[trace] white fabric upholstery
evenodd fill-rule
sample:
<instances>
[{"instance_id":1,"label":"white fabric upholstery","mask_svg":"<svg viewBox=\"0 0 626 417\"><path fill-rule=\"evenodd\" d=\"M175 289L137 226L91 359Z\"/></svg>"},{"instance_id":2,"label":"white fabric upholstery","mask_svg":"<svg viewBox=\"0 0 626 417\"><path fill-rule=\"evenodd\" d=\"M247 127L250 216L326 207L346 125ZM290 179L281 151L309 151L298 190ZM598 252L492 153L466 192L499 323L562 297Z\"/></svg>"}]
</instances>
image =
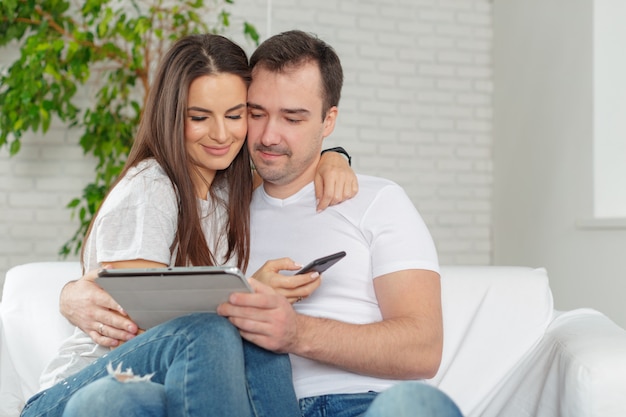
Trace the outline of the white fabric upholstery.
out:
<instances>
[{"instance_id":1,"label":"white fabric upholstery","mask_svg":"<svg viewBox=\"0 0 626 417\"><path fill-rule=\"evenodd\" d=\"M626 415L626 402L621 394L626 383L626 332L597 311L583 309L560 313L554 311L546 270L520 267L442 267L442 289L444 320L444 351L442 364L436 377L428 382L438 386L454 398L466 416L515 416L621 417ZM38 377L44 365L55 353L57 346L73 329L58 313L58 294L65 283L80 276L79 264L71 262L49 262L20 265L7 273L0 313L0 417L17 417L25 400L37 390Z\"/></svg>"},{"instance_id":2,"label":"white fabric upholstery","mask_svg":"<svg viewBox=\"0 0 626 417\"><path fill-rule=\"evenodd\" d=\"M465 415L479 415L484 403L490 401L495 389L516 366L525 353L538 343L553 316L553 301L545 270L516 267L477 267L443 267L441 271L442 279L442 301L444 324L444 352L441 366L437 375L431 382L439 387L457 401Z\"/></svg>"},{"instance_id":3,"label":"white fabric upholstery","mask_svg":"<svg viewBox=\"0 0 626 417\"><path fill-rule=\"evenodd\" d=\"M0 368L0 417L17 416L24 402L38 390L39 376L47 363L55 354L62 341L71 334L73 328L60 314L58 308L58 297L63 286L67 281L81 277L81 268L78 262L43 262L21 265L10 269L6 275L0 312L2 324L2 333L1 337L2 353Z\"/></svg>"}]
</instances>

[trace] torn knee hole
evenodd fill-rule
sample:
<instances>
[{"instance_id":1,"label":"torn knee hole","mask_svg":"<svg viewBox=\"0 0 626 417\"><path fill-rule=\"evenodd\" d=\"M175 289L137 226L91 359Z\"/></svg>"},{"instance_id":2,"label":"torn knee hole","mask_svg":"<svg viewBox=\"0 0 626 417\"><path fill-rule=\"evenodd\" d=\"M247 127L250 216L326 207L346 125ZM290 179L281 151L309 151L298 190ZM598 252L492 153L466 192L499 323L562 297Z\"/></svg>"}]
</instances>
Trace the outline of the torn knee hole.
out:
<instances>
[{"instance_id":1,"label":"torn knee hole","mask_svg":"<svg viewBox=\"0 0 626 417\"><path fill-rule=\"evenodd\" d=\"M134 374L131 368L127 368L126 370L122 371L122 363L119 363L114 370L111 361L107 365L107 370L108 374L114 377L118 381L124 383L150 381L154 373L149 374L141 376Z\"/></svg>"}]
</instances>

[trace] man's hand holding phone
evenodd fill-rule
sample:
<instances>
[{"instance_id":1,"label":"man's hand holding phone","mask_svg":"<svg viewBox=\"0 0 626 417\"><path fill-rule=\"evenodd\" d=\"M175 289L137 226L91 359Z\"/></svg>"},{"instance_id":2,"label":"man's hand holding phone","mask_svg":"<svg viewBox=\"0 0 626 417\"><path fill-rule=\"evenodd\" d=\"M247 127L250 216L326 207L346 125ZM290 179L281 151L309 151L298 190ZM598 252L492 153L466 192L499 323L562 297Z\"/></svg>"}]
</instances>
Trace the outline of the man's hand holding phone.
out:
<instances>
[{"instance_id":1,"label":"man's hand holding phone","mask_svg":"<svg viewBox=\"0 0 626 417\"><path fill-rule=\"evenodd\" d=\"M254 273L253 278L275 289L276 292L286 297L288 301L292 304L305 298L315 291L319 286L321 282L319 278L320 274L316 272L297 276L288 276L280 274L280 271L295 271L302 267L289 258L280 258L282 259L271 260L267 261L258 271Z\"/></svg>"},{"instance_id":2,"label":"man's hand holding phone","mask_svg":"<svg viewBox=\"0 0 626 417\"><path fill-rule=\"evenodd\" d=\"M273 288L280 294L286 297L289 302L293 304L307 297L315 291L321 283L320 274L346 255L344 251L339 253L317 259L301 269L299 265L289 258L284 258L268 261L252 276L257 280ZM297 271L295 275L291 276L281 275L280 271Z\"/></svg>"}]
</instances>

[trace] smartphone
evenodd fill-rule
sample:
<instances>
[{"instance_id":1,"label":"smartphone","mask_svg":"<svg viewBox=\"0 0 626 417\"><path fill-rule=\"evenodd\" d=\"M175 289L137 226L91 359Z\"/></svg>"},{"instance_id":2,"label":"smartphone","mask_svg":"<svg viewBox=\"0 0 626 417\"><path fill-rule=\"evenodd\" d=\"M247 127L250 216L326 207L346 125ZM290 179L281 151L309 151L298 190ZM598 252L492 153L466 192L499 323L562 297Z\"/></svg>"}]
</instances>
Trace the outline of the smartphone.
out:
<instances>
[{"instance_id":1,"label":"smartphone","mask_svg":"<svg viewBox=\"0 0 626 417\"><path fill-rule=\"evenodd\" d=\"M345 256L346 252L342 251L337 253L316 259L307 265L302 268L302 269L295 273L295 275L313 272L321 273L325 271Z\"/></svg>"}]
</instances>

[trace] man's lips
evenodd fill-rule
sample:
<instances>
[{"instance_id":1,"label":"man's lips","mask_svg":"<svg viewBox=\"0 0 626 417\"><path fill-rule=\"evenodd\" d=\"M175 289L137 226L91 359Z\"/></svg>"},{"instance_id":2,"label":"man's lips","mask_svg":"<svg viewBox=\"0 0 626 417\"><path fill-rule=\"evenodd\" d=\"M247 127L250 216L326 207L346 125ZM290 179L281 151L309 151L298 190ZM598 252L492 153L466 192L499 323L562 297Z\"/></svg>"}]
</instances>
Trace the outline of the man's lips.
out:
<instances>
[{"instance_id":1,"label":"man's lips","mask_svg":"<svg viewBox=\"0 0 626 417\"><path fill-rule=\"evenodd\" d=\"M279 157L283 156L286 154L280 153L269 152L263 151L258 151L259 154L265 159L275 159Z\"/></svg>"},{"instance_id":2,"label":"man's lips","mask_svg":"<svg viewBox=\"0 0 626 417\"><path fill-rule=\"evenodd\" d=\"M262 159L269 160L274 160L284 156L290 156L291 154L288 149L281 149L259 146L255 147L256 154L257 152Z\"/></svg>"}]
</instances>

